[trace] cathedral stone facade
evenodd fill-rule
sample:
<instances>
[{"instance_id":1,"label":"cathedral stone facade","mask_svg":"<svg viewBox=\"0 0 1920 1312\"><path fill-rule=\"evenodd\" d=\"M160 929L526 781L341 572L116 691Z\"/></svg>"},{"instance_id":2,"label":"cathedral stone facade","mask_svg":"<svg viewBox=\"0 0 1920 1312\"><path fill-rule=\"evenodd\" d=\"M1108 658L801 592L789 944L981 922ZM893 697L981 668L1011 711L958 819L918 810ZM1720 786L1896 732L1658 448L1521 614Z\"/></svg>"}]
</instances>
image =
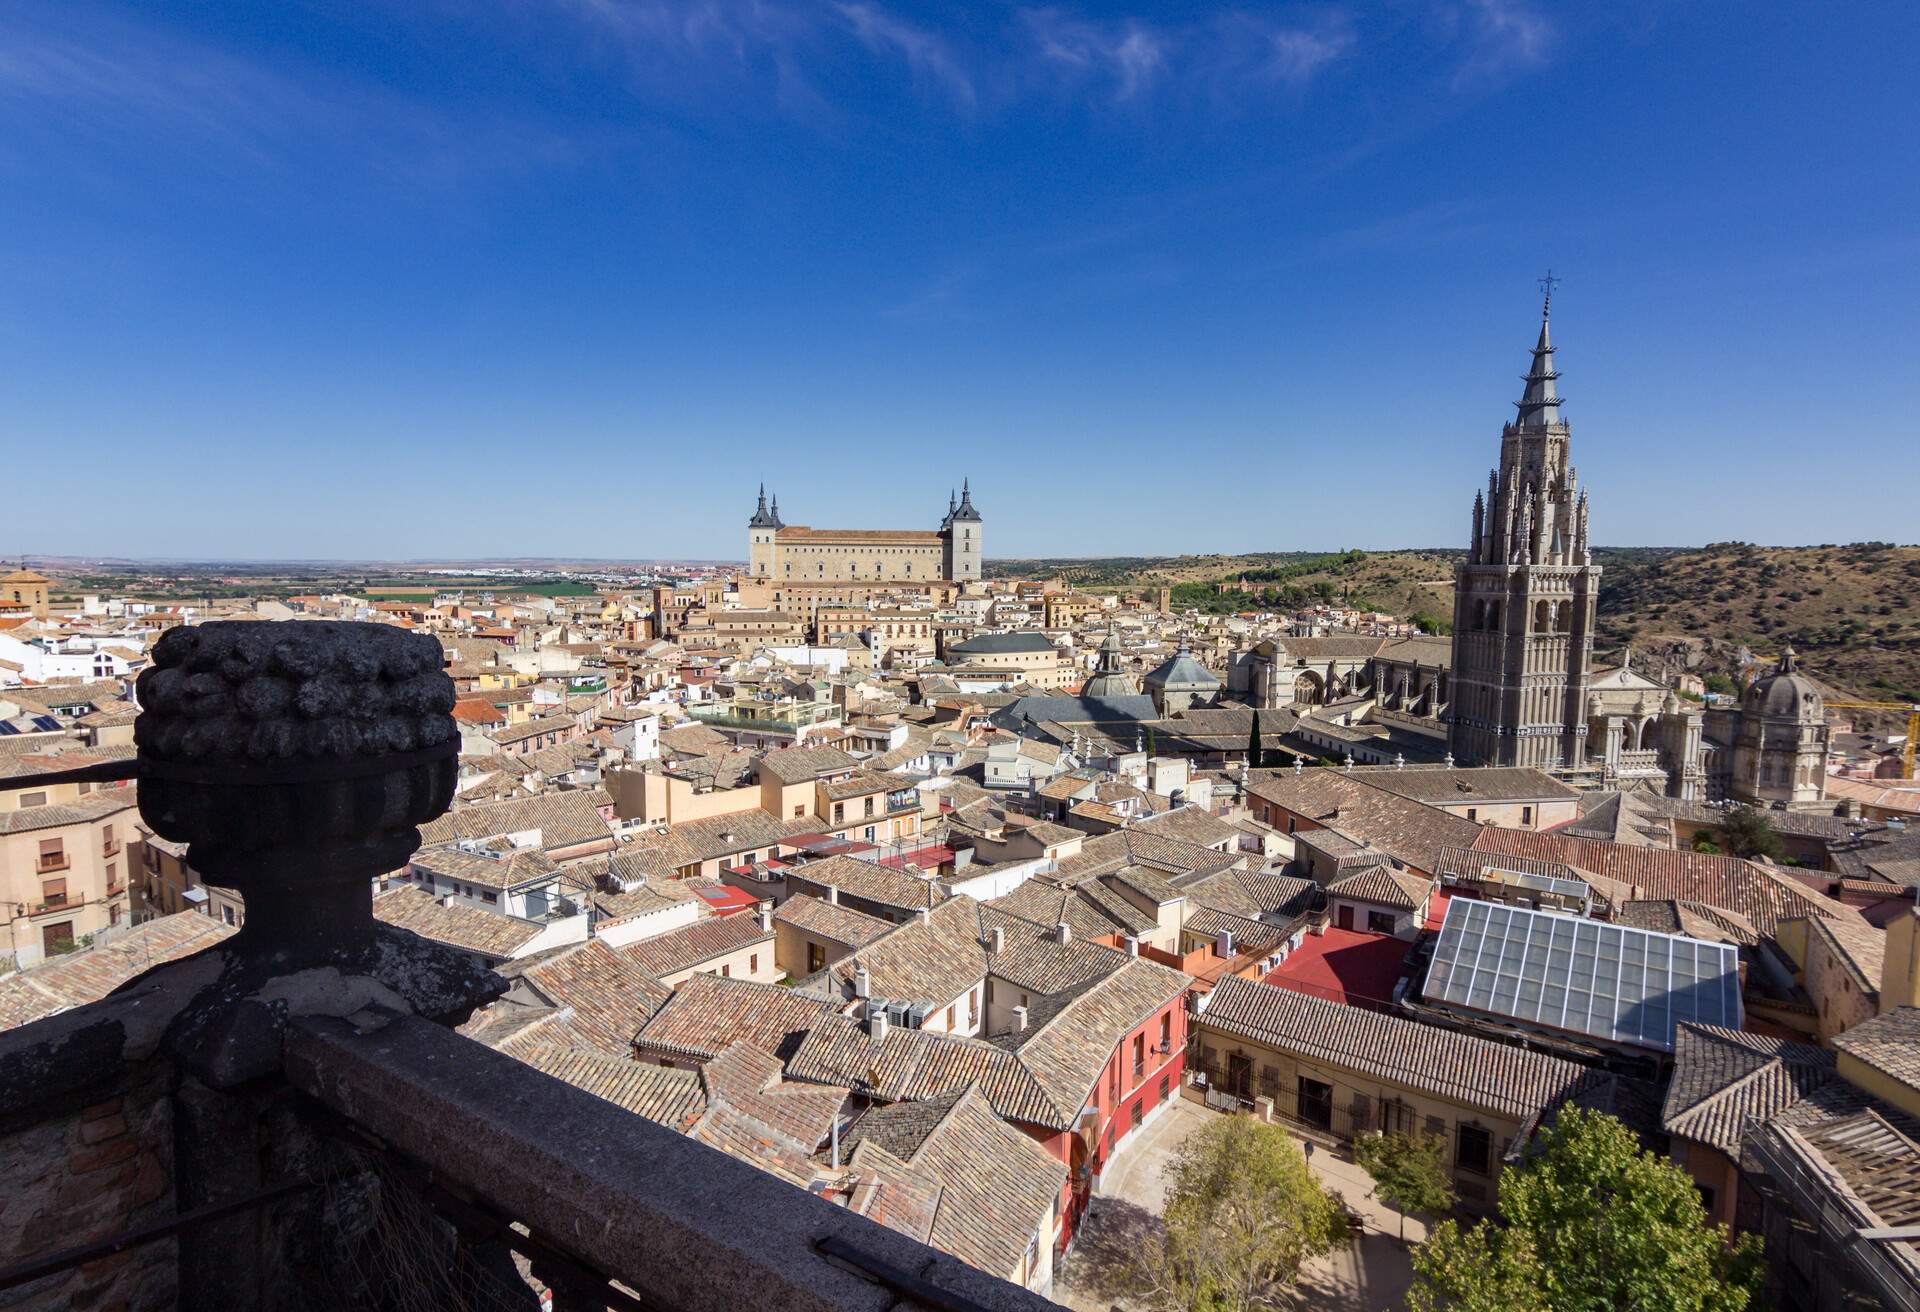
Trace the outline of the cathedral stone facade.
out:
<instances>
[{"instance_id":1,"label":"cathedral stone facade","mask_svg":"<svg viewBox=\"0 0 1920 1312\"><path fill-rule=\"evenodd\" d=\"M763 486L755 512L749 521L748 578L754 581L790 585L830 583L915 585L975 582L981 578L982 518L971 501L970 487L964 485L961 493L951 496L948 511L937 530L819 529L783 523L776 495L770 504Z\"/></svg>"},{"instance_id":2,"label":"cathedral stone facade","mask_svg":"<svg viewBox=\"0 0 1920 1312\"><path fill-rule=\"evenodd\" d=\"M1561 769L1585 765L1587 754L1586 709L1600 568L1593 566L1588 536L1588 504L1570 460L1570 428L1561 415L1548 300L1516 418L1503 428L1499 463L1484 494L1476 493L1468 558L1457 566L1452 661L1450 748L1457 759L1477 764Z\"/></svg>"},{"instance_id":3,"label":"cathedral stone facade","mask_svg":"<svg viewBox=\"0 0 1920 1312\"><path fill-rule=\"evenodd\" d=\"M1593 645L1600 569L1592 563L1586 493L1578 488L1551 341L1549 294L1516 418L1503 427L1499 464L1474 502L1468 557L1456 567L1454 627L1444 697L1412 703L1413 713L1444 714L1451 753L1461 764L1538 767L1588 787L1659 793L1687 801L1729 799L1762 805L1810 808L1824 801L1828 733L1817 687L1799 673L1790 647L1773 674L1751 686L1738 710L1709 715L1634 667L1630 651L1617 666L1594 666ZM1388 682L1375 673L1373 695L1385 698Z\"/></svg>"}]
</instances>

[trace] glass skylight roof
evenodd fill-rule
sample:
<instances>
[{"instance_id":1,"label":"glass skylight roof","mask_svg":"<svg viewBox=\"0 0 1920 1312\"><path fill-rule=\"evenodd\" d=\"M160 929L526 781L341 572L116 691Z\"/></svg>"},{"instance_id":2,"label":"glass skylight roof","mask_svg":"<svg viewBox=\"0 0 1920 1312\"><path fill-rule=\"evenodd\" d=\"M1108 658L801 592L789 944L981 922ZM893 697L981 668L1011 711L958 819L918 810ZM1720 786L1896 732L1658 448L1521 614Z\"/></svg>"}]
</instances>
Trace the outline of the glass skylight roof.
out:
<instances>
[{"instance_id":1,"label":"glass skylight roof","mask_svg":"<svg viewBox=\"0 0 1920 1312\"><path fill-rule=\"evenodd\" d=\"M1614 1042L1672 1051L1676 1024L1684 1019L1736 1029L1741 1017L1736 948L1731 946L1558 914L1457 897L1451 900L1425 983L1426 999Z\"/></svg>"}]
</instances>

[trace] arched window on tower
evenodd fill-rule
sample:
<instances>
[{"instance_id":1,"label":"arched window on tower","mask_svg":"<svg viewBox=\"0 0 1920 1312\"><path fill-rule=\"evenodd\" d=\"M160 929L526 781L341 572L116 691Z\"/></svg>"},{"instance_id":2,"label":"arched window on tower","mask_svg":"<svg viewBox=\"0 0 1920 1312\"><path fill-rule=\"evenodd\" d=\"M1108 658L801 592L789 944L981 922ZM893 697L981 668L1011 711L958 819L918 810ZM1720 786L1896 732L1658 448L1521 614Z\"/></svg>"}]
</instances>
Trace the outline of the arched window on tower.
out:
<instances>
[{"instance_id":1,"label":"arched window on tower","mask_svg":"<svg viewBox=\"0 0 1920 1312\"><path fill-rule=\"evenodd\" d=\"M1562 602L1558 607L1558 619L1557 630L1562 633L1568 633L1572 632L1574 607L1572 602Z\"/></svg>"},{"instance_id":2,"label":"arched window on tower","mask_svg":"<svg viewBox=\"0 0 1920 1312\"><path fill-rule=\"evenodd\" d=\"M1502 603L1497 599L1489 603L1487 628L1494 631L1500 631L1502 627Z\"/></svg>"},{"instance_id":3,"label":"arched window on tower","mask_svg":"<svg viewBox=\"0 0 1920 1312\"><path fill-rule=\"evenodd\" d=\"M1534 631L1538 633L1550 632L1550 609L1548 601L1542 600L1536 602L1534 610Z\"/></svg>"}]
</instances>

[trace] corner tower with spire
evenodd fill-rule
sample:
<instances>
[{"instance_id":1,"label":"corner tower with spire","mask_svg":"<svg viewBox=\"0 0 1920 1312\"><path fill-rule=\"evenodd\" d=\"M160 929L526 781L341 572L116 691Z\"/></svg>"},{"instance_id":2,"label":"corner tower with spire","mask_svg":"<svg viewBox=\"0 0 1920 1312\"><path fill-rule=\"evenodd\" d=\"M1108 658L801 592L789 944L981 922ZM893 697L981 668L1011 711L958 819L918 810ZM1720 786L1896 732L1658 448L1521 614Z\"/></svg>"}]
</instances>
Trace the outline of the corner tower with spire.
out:
<instances>
[{"instance_id":1,"label":"corner tower with spire","mask_svg":"<svg viewBox=\"0 0 1920 1312\"><path fill-rule=\"evenodd\" d=\"M1586 710L1600 569L1591 563L1587 499L1570 462L1570 429L1562 414L1550 327L1552 276L1548 276L1539 333L1515 418L1503 427L1499 460L1483 493L1475 494L1467 558L1455 568L1456 599L1452 640L1450 751L1465 764L1537 767L1572 772L1587 768Z\"/></svg>"}]
</instances>

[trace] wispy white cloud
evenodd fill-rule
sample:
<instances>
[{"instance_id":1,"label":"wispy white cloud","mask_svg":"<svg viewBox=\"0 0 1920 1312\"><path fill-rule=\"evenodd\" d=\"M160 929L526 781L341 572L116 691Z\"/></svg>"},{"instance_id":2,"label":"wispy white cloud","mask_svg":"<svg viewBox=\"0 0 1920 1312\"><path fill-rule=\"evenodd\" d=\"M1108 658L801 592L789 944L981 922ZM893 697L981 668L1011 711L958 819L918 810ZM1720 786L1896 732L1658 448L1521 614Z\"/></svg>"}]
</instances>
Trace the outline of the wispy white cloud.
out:
<instances>
[{"instance_id":1,"label":"wispy white cloud","mask_svg":"<svg viewBox=\"0 0 1920 1312\"><path fill-rule=\"evenodd\" d=\"M962 65L957 53L944 37L900 19L879 6L863 2L840 4L836 7L856 38L868 49L876 54L901 58L915 77L945 90L962 109L973 109L977 101L973 79Z\"/></svg>"},{"instance_id":2,"label":"wispy white cloud","mask_svg":"<svg viewBox=\"0 0 1920 1312\"><path fill-rule=\"evenodd\" d=\"M1452 80L1455 91L1500 85L1515 77L1537 70L1549 61L1558 33L1552 22L1536 10L1528 0L1470 0L1461 18L1468 49Z\"/></svg>"},{"instance_id":3,"label":"wispy white cloud","mask_svg":"<svg viewBox=\"0 0 1920 1312\"><path fill-rule=\"evenodd\" d=\"M1304 22L1288 22L1249 13L1230 13L1208 21L1182 25L1149 22L1138 17L1098 23L1053 7L1024 10L1020 15L1036 56L1053 70L1104 85L1113 102L1128 102L1159 91L1169 95L1201 93L1219 101L1239 101L1249 94L1277 88L1301 89L1353 48L1357 38L1343 11L1325 11Z\"/></svg>"},{"instance_id":4,"label":"wispy white cloud","mask_svg":"<svg viewBox=\"0 0 1920 1312\"><path fill-rule=\"evenodd\" d=\"M356 161L370 171L398 183L440 186L485 173L551 162L569 152L565 137L528 122L452 120L439 110L375 86L301 77L133 21L103 20L46 27L0 19L0 104L33 111L61 132L137 149L147 142L189 149L198 165L213 171L310 166L325 143L351 140Z\"/></svg>"},{"instance_id":5,"label":"wispy white cloud","mask_svg":"<svg viewBox=\"0 0 1920 1312\"><path fill-rule=\"evenodd\" d=\"M1027 10L1020 15L1039 60L1078 77L1098 79L1108 83L1113 100L1129 101L1147 92L1167 72L1170 37L1134 19L1104 25L1084 20L1055 8Z\"/></svg>"}]
</instances>

